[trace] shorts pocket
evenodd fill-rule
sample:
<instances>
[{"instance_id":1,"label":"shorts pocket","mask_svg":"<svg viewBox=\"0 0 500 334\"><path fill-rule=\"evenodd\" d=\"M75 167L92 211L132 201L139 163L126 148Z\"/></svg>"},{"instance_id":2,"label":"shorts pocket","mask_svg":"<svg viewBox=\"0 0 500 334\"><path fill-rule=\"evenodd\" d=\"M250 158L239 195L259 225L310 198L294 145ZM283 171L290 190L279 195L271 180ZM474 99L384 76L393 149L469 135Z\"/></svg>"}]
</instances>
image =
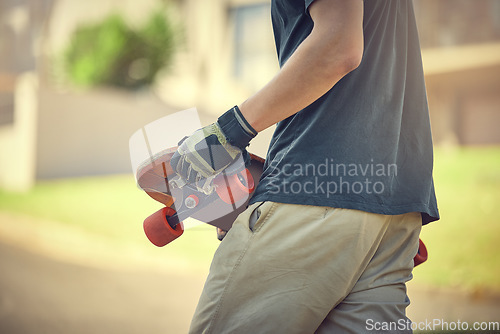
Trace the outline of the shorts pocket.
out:
<instances>
[{"instance_id":1,"label":"shorts pocket","mask_svg":"<svg viewBox=\"0 0 500 334\"><path fill-rule=\"evenodd\" d=\"M249 229L254 233L260 229L265 221L271 210L274 206L277 203L271 202L269 202L265 201L258 204L253 210L249 218Z\"/></svg>"}]
</instances>

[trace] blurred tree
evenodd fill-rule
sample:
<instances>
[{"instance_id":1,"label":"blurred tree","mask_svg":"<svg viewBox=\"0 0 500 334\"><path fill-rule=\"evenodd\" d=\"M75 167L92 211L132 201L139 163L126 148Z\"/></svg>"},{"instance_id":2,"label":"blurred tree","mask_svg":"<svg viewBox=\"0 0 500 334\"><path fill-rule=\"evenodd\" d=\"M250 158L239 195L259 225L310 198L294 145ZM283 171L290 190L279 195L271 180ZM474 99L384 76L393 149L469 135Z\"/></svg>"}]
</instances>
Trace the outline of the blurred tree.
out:
<instances>
[{"instance_id":1,"label":"blurred tree","mask_svg":"<svg viewBox=\"0 0 500 334\"><path fill-rule=\"evenodd\" d=\"M152 85L159 71L171 64L177 42L178 30L169 19L164 10L154 11L145 24L141 27L134 29L127 25L121 16L117 14L113 14L96 24L80 26L72 35L70 43L63 55L64 68L70 81L81 86L90 86L105 85L131 89L135 89Z\"/></svg>"}]
</instances>

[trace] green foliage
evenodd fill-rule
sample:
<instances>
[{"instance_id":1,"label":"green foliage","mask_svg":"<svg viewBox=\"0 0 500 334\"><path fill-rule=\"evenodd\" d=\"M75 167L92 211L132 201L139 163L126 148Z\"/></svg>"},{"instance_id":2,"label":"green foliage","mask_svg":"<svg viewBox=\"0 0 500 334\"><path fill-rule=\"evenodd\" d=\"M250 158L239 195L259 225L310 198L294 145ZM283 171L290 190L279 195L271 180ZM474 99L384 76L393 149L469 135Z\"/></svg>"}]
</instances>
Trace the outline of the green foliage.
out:
<instances>
[{"instance_id":1,"label":"green foliage","mask_svg":"<svg viewBox=\"0 0 500 334\"><path fill-rule=\"evenodd\" d=\"M472 291L500 291L500 228L500 210L498 204L500 200L500 147L464 148L453 150L436 149L434 174L438 204L442 220L423 227L421 239L426 243L429 253L429 261L415 269L414 274L415 281L424 282L439 286L457 287Z\"/></svg>"},{"instance_id":2,"label":"green foliage","mask_svg":"<svg viewBox=\"0 0 500 334\"><path fill-rule=\"evenodd\" d=\"M133 89L151 85L161 69L168 67L171 63L177 41L177 30L169 20L164 11L154 11L142 27L135 29L127 25L121 16L117 14L111 15L99 23L81 26L73 33L70 43L64 54L64 67L68 77L73 83L82 86L88 86L105 85Z\"/></svg>"}]
</instances>

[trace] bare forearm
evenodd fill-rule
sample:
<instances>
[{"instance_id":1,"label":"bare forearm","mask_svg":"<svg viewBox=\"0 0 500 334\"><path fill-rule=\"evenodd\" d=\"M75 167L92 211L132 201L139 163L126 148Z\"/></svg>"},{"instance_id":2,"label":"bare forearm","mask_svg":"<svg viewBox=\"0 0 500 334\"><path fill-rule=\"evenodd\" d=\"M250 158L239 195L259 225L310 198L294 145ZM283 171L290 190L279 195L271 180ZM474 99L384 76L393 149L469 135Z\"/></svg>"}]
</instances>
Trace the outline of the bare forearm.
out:
<instances>
[{"instance_id":1,"label":"bare forearm","mask_svg":"<svg viewBox=\"0 0 500 334\"><path fill-rule=\"evenodd\" d=\"M351 70L339 61L337 70L330 70L332 73L324 73L325 69L322 66L322 52L313 50L317 47L312 42L305 40L277 75L262 89L239 106L242 113L255 130L259 132L280 121L296 113L309 105L323 95Z\"/></svg>"},{"instance_id":2,"label":"bare forearm","mask_svg":"<svg viewBox=\"0 0 500 334\"><path fill-rule=\"evenodd\" d=\"M314 28L310 35L305 39L274 78L263 88L239 106L243 115L256 131L261 131L278 122L296 113L311 104L333 87L340 79L359 65L362 52L357 44L352 43L352 39L357 39L361 28L348 31L354 36L345 36L345 32L340 29L336 31L326 30L320 26Z\"/></svg>"}]
</instances>

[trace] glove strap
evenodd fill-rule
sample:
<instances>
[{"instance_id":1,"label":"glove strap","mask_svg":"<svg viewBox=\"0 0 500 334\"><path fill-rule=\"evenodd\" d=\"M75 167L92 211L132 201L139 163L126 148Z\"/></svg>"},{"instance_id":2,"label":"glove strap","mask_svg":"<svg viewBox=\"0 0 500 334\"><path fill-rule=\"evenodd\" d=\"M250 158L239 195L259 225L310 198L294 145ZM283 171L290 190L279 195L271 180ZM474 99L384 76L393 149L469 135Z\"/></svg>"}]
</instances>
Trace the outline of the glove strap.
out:
<instances>
[{"instance_id":1,"label":"glove strap","mask_svg":"<svg viewBox=\"0 0 500 334\"><path fill-rule=\"evenodd\" d=\"M226 138L229 143L243 150L248 146L250 141L257 135L257 131L248 123L237 106L236 106L226 112L218 118L217 122Z\"/></svg>"}]
</instances>

